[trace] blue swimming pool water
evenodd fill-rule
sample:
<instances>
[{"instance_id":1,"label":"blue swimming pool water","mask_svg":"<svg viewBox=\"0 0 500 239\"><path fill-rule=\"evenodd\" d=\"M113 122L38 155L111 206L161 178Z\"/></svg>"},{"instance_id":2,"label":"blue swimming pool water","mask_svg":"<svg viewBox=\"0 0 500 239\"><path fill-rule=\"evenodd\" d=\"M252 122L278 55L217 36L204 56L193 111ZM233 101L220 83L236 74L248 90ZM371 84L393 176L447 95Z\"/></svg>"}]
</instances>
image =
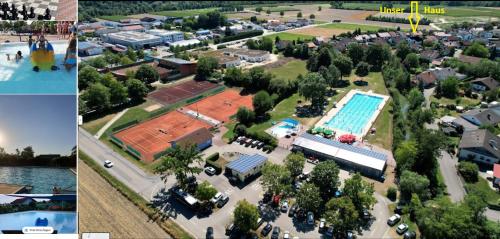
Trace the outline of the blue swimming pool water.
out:
<instances>
[{"instance_id":1,"label":"blue swimming pool water","mask_svg":"<svg viewBox=\"0 0 500 239\"><path fill-rule=\"evenodd\" d=\"M380 105L384 98L379 97L357 93L352 96L352 97L330 120L325 123L325 126L335 130L336 129L355 134L360 134L365 127L368 122Z\"/></svg>"},{"instance_id":2,"label":"blue swimming pool water","mask_svg":"<svg viewBox=\"0 0 500 239\"><path fill-rule=\"evenodd\" d=\"M48 226L58 231L59 234L71 234L76 233L76 223L77 221L76 216L76 212L67 212L45 211L24 211L26 212L21 212L4 214L0 214L0 230L22 230L22 228L27 226L31 227L35 226L36 219L39 217L48 219Z\"/></svg>"},{"instance_id":3,"label":"blue swimming pool water","mask_svg":"<svg viewBox=\"0 0 500 239\"><path fill-rule=\"evenodd\" d=\"M291 125L287 124L283 124L283 125L278 126L279 128L290 129L294 129L295 127Z\"/></svg>"},{"instance_id":4,"label":"blue swimming pool water","mask_svg":"<svg viewBox=\"0 0 500 239\"><path fill-rule=\"evenodd\" d=\"M61 69L56 71L44 71L36 72L32 70L33 66L30 59L28 43L4 43L0 44L0 93L9 94L76 94L76 66L68 72L62 65L68 43L67 41L55 41L51 42L55 51L56 65ZM18 51L21 51L23 56L20 62L11 61L7 61L6 54L10 54L12 59Z\"/></svg>"},{"instance_id":5,"label":"blue swimming pool water","mask_svg":"<svg viewBox=\"0 0 500 239\"><path fill-rule=\"evenodd\" d=\"M76 175L66 168L33 167L0 167L0 183L27 185L33 186L31 193L34 194L48 194L52 193L52 188L55 186L60 187L64 189L68 188L76 191Z\"/></svg>"}]
</instances>

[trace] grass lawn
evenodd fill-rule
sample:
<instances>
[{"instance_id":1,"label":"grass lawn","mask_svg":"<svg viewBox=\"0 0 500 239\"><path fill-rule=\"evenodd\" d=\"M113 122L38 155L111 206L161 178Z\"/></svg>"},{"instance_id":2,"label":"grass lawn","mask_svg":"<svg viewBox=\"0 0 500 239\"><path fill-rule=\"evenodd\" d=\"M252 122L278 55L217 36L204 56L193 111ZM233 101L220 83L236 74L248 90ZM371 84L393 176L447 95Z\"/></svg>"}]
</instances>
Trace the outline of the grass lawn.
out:
<instances>
[{"instance_id":1,"label":"grass lawn","mask_svg":"<svg viewBox=\"0 0 500 239\"><path fill-rule=\"evenodd\" d=\"M280 32L282 33L278 33L265 36L266 37L270 37L274 42L275 37L278 36L279 36L281 40L286 40L293 41L293 40L297 41L298 39L305 40L311 40L315 37L313 36L301 34L297 34L285 32Z\"/></svg>"},{"instance_id":2,"label":"grass lawn","mask_svg":"<svg viewBox=\"0 0 500 239\"><path fill-rule=\"evenodd\" d=\"M373 25L354 24L346 23L332 23L330 24L329 24L318 26L320 28L337 29L341 29L353 31L359 28L360 28L362 32L371 31L377 31L382 28L388 28L386 27L380 27Z\"/></svg>"},{"instance_id":3,"label":"grass lawn","mask_svg":"<svg viewBox=\"0 0 500 239\"><path fill-rule=\"evenodd\" d=\"M183 10L163 11L151 13L154 14L163 16L176 17L187 17L194 16L207 13L218 9L216 8L206 8L202 9L197 9Z\"/></svg>"},{"instance_id":4,"label":"grass lawn","mask_svg":"<svg viewBox=\"0 0 500 239\"><path fill-rule=\"evenodd\" d=\"M381 3L366 3L348 2L344 2L343 5L344 9L351 9L368 10L379 11L379 9L381 5ZM396 8L405 8L409 6L409 4L393 4L393 7Z\"/></svg>"},{"instance_id":5,"label":"grass lawn","mask_svg":"<svg viewBox=\"0 0 500 239\"><path fill-rule=\"evenodd\" d=\"M498 193L492 189L491 188L488 184L492 183L483 178L479 176L478 177L478 182L474 183L467 183L466 185L467 191L475 190L479 192L483 195L484 195L485 199L488 203L493 204L500 205L500 193Z\"/></svg>"},{"instance_id":6,"label":"grass lawn","mask_svg":"<svg viewBox=\"0 0 500 239\"><path fill-rule=\"evenodd\" d=\"M108 122L117 114L114 113L112 114L110 114L98 119L87 122L82 125L83 128L93 135L94 135Z\"/></svg>"},{"instance_id":7,"label":"grass lawn","mask_svg":"<svg viewBox=\"0 0 500 239\"><path fill-rule=\"evenodd\" d=\"M475 106L481 103L479 99L474 99L466 97L458 97L455 99L450 99L445 97L437 98L435 96L431 96L430 101L432 102L436 102L439 104L448 105L452 104L462 106ZM455 117L459 115L455 110L450 110L446 108L438 108L436 109L437 113L437 116L435 117L439 118L446 115L450 115Z\"/></svg>"},{"instance_id":8,"label":"grass lawn","mask_svg":"<svg viewBox=\"0 0 500 239\"><path fill-rule=\"evenodd\" d=\"M293 60L289 62L288 62L284 65L280 67L274 68L267 70L270 72L274 75L279 78L283 78L289 80L293 80L297 78L299 74L305 75L307 72L306 65L306 61L302 60Z\"/></svg>"},{"instance_id":9,"label":"grass lawn","mask_svg":"<svg viewBox=\"0 0 500 239\"><path fill-rule=\"evenodd\" d=\"M276 6L272 7L265 7L263 8L263 12L267 12L265 11L270 10L272 12L278 12L285 11L283 12L290 11L300 11L300 9L295 7L289 6Z\"/></svg>"},{"instance_id":10,"label":"grass lawn","mask_svg":"<svg viewBox=\"0 0 500 239\"><path fill-rule=\"evenodd\" d=\"M119 22L119 21L124 19L128 19L130 18L129 16L121 15L114 15L110 16L101 16L98 18L111 21Z\"/></svg>"},{"instance_id":11,"label":"grass lawn","mask_svg":"<svg viewBox=\"0 0 500 239\"><path fill-rule=\"evenodd\" d=\"M499 10L494 8L480 7L461 7L451 8L447 7L446 9L445 7L445 12L444 16L457 17L473 17L477 16L492 17L500 17L500 12Z\"/></svg>"}]
</instances>

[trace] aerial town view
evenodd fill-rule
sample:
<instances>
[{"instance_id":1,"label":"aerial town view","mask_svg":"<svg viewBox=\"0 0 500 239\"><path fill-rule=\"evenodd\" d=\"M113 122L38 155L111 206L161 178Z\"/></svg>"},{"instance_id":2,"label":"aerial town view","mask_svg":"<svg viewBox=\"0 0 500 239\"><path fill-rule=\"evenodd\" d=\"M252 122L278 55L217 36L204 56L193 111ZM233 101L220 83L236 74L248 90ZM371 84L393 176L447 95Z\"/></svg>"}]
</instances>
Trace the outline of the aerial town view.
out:
<instances>
[{"instance_id":1,"label":"aerial town view","mask_svg":"<svg viewBox=\"0 0 500 239\"><path fill-rule=\"evenodd\" d=\"M500 2L493 1L98 1L79 1L75 41L78 40L78 232L86 238L93 233L109 233L110 238L415 238L500 238Z\"/></svg>"}]
</instances>

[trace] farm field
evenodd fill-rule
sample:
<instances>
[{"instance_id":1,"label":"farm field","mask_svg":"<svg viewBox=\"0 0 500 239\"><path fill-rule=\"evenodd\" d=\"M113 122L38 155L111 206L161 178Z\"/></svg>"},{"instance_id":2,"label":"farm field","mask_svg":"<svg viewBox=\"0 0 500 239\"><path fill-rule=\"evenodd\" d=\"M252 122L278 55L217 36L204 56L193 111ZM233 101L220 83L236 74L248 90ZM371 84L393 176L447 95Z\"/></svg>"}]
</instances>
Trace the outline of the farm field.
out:
<instances>
[{"instance_id":1,"label":"farm field","mask_svg":"<svg viewBox=\"0 0 500 239\"><path fill-rule=\"evenodd\" d=\"M311 40L315 37L312 35L303 34L299 34L288 32L282 32L280 33L272 34L265 37L270 37L274 42L275 37L278 36L282 40L286 40L293 41L293 40L297 41L299 38L303 40Z\"/></svg>"},{"instance_id":2,"label":"farm field","mask_svg":"<svg viewBox=\"0 0 500 239\"><path fill-rule=\"evenodd\" d=\"M206 13L216 10L216 8L206 8L204 9L198 9L182 10L164 11L156 12L152 13L152 14L164 16L175 17L188 17Z\"/></svg>"},{"instance_id":3,"label":"farm field","mask_svg":"<svg viewBox=\"0 0 500 239\"><path fill-rule=\"evenodd\" d=\"M367 31L376 31L382 28L386 28L372 25L353 24L345 23L330 23L332 24L328 24L320 26L319 28L338 29L348 30L349 31L353 31L359 28L364 32Z\"/></svg>"}]
</instances>

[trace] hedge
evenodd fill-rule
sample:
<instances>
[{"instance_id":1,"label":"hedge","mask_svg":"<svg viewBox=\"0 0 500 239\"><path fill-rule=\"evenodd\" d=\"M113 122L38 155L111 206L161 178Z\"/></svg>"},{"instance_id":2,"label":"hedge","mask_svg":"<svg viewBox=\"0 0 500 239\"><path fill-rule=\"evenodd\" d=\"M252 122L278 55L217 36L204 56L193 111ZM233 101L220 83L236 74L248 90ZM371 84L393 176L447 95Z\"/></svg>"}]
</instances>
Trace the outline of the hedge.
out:
<instances>
[{"instance_id":1,"label":"hedge","mask_svg":"<svg viewBox=\"0 0 500 239\"><path fill-rule=\"evenodd\" d=\"M208 156L206 160L208 161L212 161L214 162L218 160L219 158L219 153L217 152L215 153L214 153L209 156Z\"/></svg>"}]
</instances>

